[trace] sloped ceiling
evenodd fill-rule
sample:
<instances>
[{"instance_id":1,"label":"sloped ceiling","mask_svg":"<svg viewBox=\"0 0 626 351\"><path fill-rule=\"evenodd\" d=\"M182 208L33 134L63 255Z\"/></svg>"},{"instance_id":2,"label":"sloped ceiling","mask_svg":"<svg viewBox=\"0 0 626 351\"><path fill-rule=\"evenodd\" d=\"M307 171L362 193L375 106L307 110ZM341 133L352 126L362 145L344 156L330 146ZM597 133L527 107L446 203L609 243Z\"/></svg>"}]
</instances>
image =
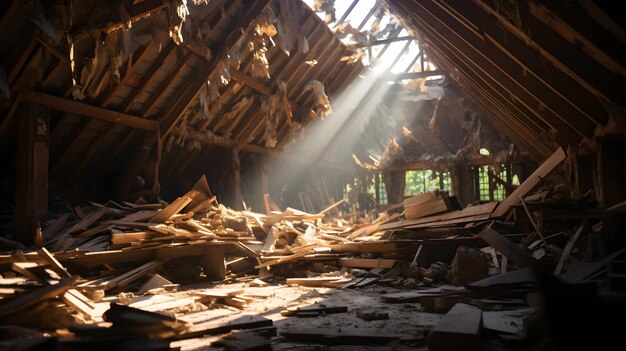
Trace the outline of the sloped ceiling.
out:
<instances>
[{"instance_id":1,"label":"sloped ceiling","mask_svg":"<svg viewBox=\"0 0 626 351\"><path fill-rule=\"evenodd\" d=\"M21 103L28 101L50 107L50 178L62 186L86 185L90 188L107 185L122 196L130 191L138 175L148 174L145 187L156 192L159 181L164 188L167 182L196 170L206 173L223 173L231 159L220 160L226 150L235 149L246 152L267 154L289 137L292 127L305 123L319 112L318 97L305 87L311 81L319 81L330 96L360 73L363 65L339 60L353 54L303 2L261 0L166 1L156 0L106 2L89 0L79 2L14 0L0 4L0 66L5 73L0 98L0 152L7 166L0 173L0 177L12 178L14 174L16 135L15 123ZM293 115L288 120L285 111L287 104Z\"/></svg>"},{"instance_id":2,"label":"sloped ceiling","mask_svg":"<svg viewBox=\"0 0 626 351\"><path fill-rule=\"evenodd\" d=\"M516 144L524 146L539 156L547 156L558 146L576 145L585 138L589 138L599 131L608 131L614 123L623 127L626 102L625 80L626 72L626 45L620 27L590 1L568 1L568 7L558 6L560 2L551 2L551 9L536 1L424 0L384 0L416 33L432 60L449 73L461 90L484 108L493 120Z\"/></svg>"}]
</instances>

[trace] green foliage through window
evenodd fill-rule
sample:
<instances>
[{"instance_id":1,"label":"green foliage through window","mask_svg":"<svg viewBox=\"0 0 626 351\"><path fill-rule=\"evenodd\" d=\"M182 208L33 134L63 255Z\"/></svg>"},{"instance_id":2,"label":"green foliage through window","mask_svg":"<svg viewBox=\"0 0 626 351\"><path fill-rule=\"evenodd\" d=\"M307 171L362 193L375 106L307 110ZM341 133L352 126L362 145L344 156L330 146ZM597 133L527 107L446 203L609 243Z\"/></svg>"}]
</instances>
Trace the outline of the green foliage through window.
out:
<instances>
[{"instance_id":1,"label":"green foliage through window","mask_svg":"<svg viewBox=\"0 0 626 351\"><path fill-rule=\"evenodd\" d=\"M450 172L441 172L429 170L414 170L412 171L407 171L405 175L406 182L405 195L410 196L419 194L434 190L435 189L446 190L452 193L452 185Z\"/></svg>"}]
</instances>

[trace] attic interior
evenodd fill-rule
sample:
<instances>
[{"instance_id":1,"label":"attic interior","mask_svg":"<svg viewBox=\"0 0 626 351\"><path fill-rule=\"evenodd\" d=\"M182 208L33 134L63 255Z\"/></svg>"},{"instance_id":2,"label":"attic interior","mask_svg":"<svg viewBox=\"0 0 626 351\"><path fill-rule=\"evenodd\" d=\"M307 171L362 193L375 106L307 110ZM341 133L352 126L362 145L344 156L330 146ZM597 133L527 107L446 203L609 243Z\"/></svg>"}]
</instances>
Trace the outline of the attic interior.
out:
<instances>
[{"instance_id":1,"label":"attic interior","mask_svg":"<svg viewBox=\"0 0 626 351\"><path fill-rule=\"evenodd\" d=\"M615 3L603 0L199 0L29 1L7 0L0 3L0 304L0 345L7 350L392 350L571 350L620 343L621 324L611 321L626 312L626 240L624 236L626 201L626 19Z\"/></svg>"}]
</instances>

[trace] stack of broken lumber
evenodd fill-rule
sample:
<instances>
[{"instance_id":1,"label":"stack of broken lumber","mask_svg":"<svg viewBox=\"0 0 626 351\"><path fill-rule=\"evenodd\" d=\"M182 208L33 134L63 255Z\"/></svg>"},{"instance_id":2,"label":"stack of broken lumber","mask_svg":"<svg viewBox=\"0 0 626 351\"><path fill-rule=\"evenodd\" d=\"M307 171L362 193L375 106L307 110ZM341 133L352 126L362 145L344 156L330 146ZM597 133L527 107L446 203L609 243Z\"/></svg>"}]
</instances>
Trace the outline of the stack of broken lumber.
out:
<instances>
[{"instance_id":1,"label":"stack of broken lumber","mask_svg":"<svg viewBox=\"0 0 626 351\"><path fill-rule=\"evenodd\" d=\"M242 308L255 297L245 294L243 289L223 290L195 290L192 294L175 293L178 287L156 273L134 293L124 292L117 295L107 295L78 276L72 274L44 248L36 251L42 262L14 262L12 266L14 273L10 278L5 271L0 281L3 297L0 301L0 321L10 321L10 325L1 327L3 333L8 334L0 346L10 349L25 346L46 349L83 349L88 348L126 350L161 350L176 349L188 344L220 345L234 338L232 334L222 335L233 330L248 330L255 344L269 345L268 338L277 335L272 320L256 315L213 312L209 309L222 306ZM57 330L53 336L35 331ZM206 338L197 340L201 335Z\"/></svg>"}]
</instances>

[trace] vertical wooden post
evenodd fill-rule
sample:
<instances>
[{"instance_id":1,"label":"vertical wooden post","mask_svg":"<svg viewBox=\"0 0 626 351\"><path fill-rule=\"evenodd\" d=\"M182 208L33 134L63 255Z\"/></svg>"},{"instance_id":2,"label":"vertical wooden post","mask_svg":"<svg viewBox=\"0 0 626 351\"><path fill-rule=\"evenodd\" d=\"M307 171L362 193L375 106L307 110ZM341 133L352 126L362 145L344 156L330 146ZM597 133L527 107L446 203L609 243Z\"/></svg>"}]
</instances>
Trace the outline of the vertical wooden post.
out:
<instances>
[{"instance_id":1,"label":"vertical wooden post","mask_svg":"<svg viewBox=\"0 0 626 351\"><path fill-rule=\"evenodd\" d=\"M34 242L37 219L47 211L48 195L49 130L49 110L42 106L31 103L25 103L18 108L17 127L18 138L16 172L15 229L15 238L26 245Z\"/></svg>"},{"instance_id":2,"label":"vertical wooden post","mask_svg":"<svg viewBox=\"0 0 626 351\"><path fill-rule=\"evenodd\" d=\"M259 155L261 162L261 187L262 195L265 194L270 194L269 175L269 163L268 156L261 156Z\"/></svg>"},{"instance_id":3,"label":"vertical wooden post","mask_svg":"<svg viewBox=\"0 0 626 351\"><path fill-rule=\"evenodd\" d=\"M596 156L595 188L597 199L601 204L608 207L623 201L626 197L626 163L625 142L623 137L619 136L605 136L597 138L600 149Z\"/></svg>"},{"instance_id":4,"label":"vertical wooden post","mask_svg":"<svg viewBox=\"0 0 626 351\"><path fill-rule=\"evenodd\" d=\"M474 191L476 188L474 184L474 179L471 172L470 167L466 165L459 165L452 169L451 176L452 183L452 187L454 194L457 198L463 207L470 203L475 201L478 197L477 193Z\"/></svg>"},{"instance_id":5,"label":"vertical wooden post","mask_svg":"<svg viewBox=\"0 0 626 351\"><path fill-rule=\"evenodd\" d=\"M133 185L136 181L136 180L148 158L151 153L156 141L156 137L155 134L147 133L142 140L139 147L133 158L128 171L120 184L118 192L118 197L121 199L125 199L131 190Z\"/></svg>"},{"instance_id":6,"label":"vertical wooden post","mask_svg":"<svg viewBox=\"0 0 626 351\"><path fill-rule=\"evenodd\" d=\"M238 148L232 148L232 153L233 189L233 193L234 201L233 208L236 210L241 210L242 205L241 186L241 168L240 161L239 152Z\"/></svg>"},{"instance_id":7,"label":"vertical wooden post","mask_svg":"<svg viewBox=\"0 0 626 351\"><path fill-rule=\"evenodd\" d=\"M205 275L208 280L223 280L226 275L226 269L224 255L224 248L220 245L210 245L206 247L206 251L205 255L202 259L202 264Z\"/></svg>"}]
</instances>

